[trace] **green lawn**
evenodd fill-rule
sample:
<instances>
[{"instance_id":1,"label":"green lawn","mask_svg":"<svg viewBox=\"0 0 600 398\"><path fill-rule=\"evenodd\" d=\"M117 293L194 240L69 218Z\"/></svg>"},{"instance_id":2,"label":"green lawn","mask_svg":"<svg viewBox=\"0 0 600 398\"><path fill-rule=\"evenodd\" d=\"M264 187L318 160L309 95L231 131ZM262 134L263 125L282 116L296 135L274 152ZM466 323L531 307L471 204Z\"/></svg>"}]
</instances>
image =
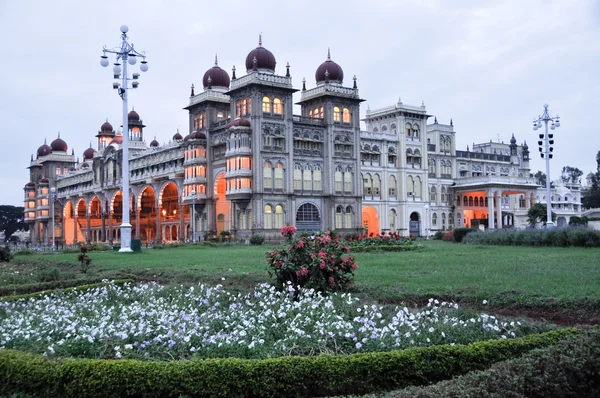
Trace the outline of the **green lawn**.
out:
<instances>
[{"instance_id":1,"label":"green lawn","mask_svg":"<svg viewBox=\"0 0 600 398\"><path fill-rule=\"evenodd\" d=\"M473 303L488 299L491 305L518 304L534 306L587 307L596 310L600 309L600 249L490 246L474 246L435 241L426 241L424 250L413 252L356 253L358 268L355 280L356 291L373 298L388 301L442 297ZM148 249L139 254L124 254L111 251L90 253L94 266L90 274L96 277L132 274L141 279L155 279L165 282L191 282L204 281L249 287L258 282L267 281L265 256L268 246L229 246L215 247L185 246L176 248L157 250ZM35 281L38 264L43 263L45 269L58 265L63 273L76 276L76 254L45 254L30 256L17 256L9 268L4 265L0 285ZM20 274L13 274L21 268Z\"/></svg>"}]
</instances>

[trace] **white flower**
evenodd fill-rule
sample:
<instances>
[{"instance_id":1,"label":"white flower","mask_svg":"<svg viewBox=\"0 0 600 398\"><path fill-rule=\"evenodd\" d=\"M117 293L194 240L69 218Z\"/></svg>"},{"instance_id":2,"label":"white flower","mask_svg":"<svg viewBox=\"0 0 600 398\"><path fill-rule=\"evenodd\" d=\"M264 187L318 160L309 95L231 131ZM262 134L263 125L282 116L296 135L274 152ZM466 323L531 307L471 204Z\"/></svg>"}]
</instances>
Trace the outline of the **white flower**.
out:
<instances>
[{"instance_id":1,"label":"white flower","mask_svg":"<svg viewBox=\"0 0 600 398\"><path fill-rule=\"evenodd\" d=\"M362 344L359 342L357 342L355 346L357 348L355 349L360 349L362 348Z\"/></svg>"},{"instance_id":2,"label":"white flower","mask_svg":"<svg viewBox=\"0 0 600 398\"><path fill-rule=\"evenodd\" d=\"M125 344L124 347L126 350L130 350L133 349L133 345L131 344Z\"/></svg>"},{"instance_id":3,"label":"white flower","mask_svg":"<svg viewBox=\"0 0 600 398\"><path fill-rule=\"evenodd\" d=\"M488 303L488 301L484 299L482 302L483 305L487 305Z\"/></svg>"}]
</instances>

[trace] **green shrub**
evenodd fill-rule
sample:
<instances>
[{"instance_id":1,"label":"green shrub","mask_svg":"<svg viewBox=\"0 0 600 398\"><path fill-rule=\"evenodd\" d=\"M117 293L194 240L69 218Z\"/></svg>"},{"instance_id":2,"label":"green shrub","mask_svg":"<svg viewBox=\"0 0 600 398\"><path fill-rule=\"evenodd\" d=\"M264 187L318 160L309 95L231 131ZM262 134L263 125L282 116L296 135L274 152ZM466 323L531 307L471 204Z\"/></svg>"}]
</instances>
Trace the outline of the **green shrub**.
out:
<instances>
[{"instance_id":1,"label":"green shrub","mask_svg":"<svg viewBox=\"0 0 600 398\"><path fill-rule=\"evenodd\" d=\"M253 234L249 237L249 241L251 245L261 245L263 244L265 239L264 235L257 234Z\"/></svg>"},{"instance_id":2,"label":"green shrub","mask_svg":"<svg viewBox=\"0 0 600 398\"><path fill-rule=\"evenodd\" d=\"M234 396L265 397L360 394L440 381L475 370L482 370L497 362L517 357L534 349L555 344L575 331L568 329L515 339L487 341L467 345L422 347L398 351L338 356L321 355L314 357L285 357L262 360L214 359L162 362L149 362L130 360L53 359L6 349L0 351L0 393L29 393L36 396L95 397L118 397L133 396L156 397L179 397L183 395L194 397Z\"/></svg>"},{"instance_id":3,"label":"green shrub","mask_svg":"<svg viewBox=\"0 0 600 398\"><path fill-rule=\"evenodd\" d=\"M448 241L453 242L454 240L454 230L452 230L445 233L442 238L443 241Z\"/></svg>"},{"instance_id":4,"label":"green shrub","mask_svg":"<svg viewBox=\"0 0 600 398\"><path fill-rule=\"evenodd\" d=\"M45 282L15 285L0 286L0 297L2 296L19 295L52 290L68 288L88 284L95 284L102 282L103 278L95 278L93 279L70 279L46 281Z\"/></svg>"},{"instance_id":5,"label":"green shrub","mask_svg":"<svg viewBox=\"0 0 600 398\"><path fill-rule=\"evenodd\" d=\"M53 293L58 289L64 287L59 285L59 286L48 290L38 291L26 294L19 294L8 296L4 296L1 300L8 301L12 301L22 299L38 298L44 296L49 295ZM71 287L64 288L64 292L69 292L75 290L83 290L92 289L101 286L105 285L105 282L82 284L81 285L82 281L79 281L79 284L74 285ZM112 281L113 284L121 285L127 283L133 283L134 281L130 279L124 279Z\"/></svg>"},{"instance_id":6,"label":"green shrub","mask_svg":"<svg viewBox=\"0 0 600 398\"><path fill-rule=\"evenodd\" d=\"M600 247L600 231L596 231L582 227L568 227L566 228L540 229L512 230L505 229L491 230L470 234L464 238L464 243L471 244L506 245L525 246L545 246L568 247Z\"/></svg>"},{"instance_id":7,"label":"green shrub","mask_svg":"<svg viewBox=\"0 0 600 398\"><path fill-rule=\"evenodd\" d=\"M26 256L35 254L36 252L30 249L22 249L15 252L14 251L14 256Z\"/></svg>"},{"instance_id":8,"label":"green shrub","mask_svg":"<svg viewBox=\"0 0 600 398\"><path fill-rule=\"evenodd\" d=\"M387 396L391 398L416 397L519 397L600 397L600 334L597 330L560 342L554 346L534 350L520 358L501 362L484 371L477 371L427 387L411 388L401 391L391 393Z\"/></svg>"},{"instance_id":9,"label":"green shrub","mask_svg":"<svg viewBox=\"0 0 600 398\"><path fill-rule=\"evenodd\" d=\"M464 238L469 234L472 232L478 231L476 229L466 228L457 228L453 230L453 237L455 242L459 243L463 242Z\"/></svg>"},{"instance_id":10,"label":"green shrub","mask_svg":"<svg viewBox=\"0 0 600 398\"><path fill-rule=\"evenodd\" d=\"M351 252L374 252L378 251L389 252L398 252L419 250L425 247L421 244L412 244L408 245L400 245L378 246L351 246Z\"/></svg>"},{"instance_id":11,"label":"green shrub","mask_svg":"<svg viewBox=\"0 0 600 398\"><path fill-rule=\"evenodd\" d=\"M433 239L436 240L442 240L443 236L444 236L444 232L440 231L437 231L434 235Z\"/></svg>"},{"instance_id":12,"label":"green shrub","mask_svg":"<svg viewBox=\"0 0 600 398\"><path fill-rule=\"evenodd\" d=\"M0 246L0 263L6 262L6 263L10 262L13 258L13 255L8 247L9 246Z\"/></svg>"}]
</instances>

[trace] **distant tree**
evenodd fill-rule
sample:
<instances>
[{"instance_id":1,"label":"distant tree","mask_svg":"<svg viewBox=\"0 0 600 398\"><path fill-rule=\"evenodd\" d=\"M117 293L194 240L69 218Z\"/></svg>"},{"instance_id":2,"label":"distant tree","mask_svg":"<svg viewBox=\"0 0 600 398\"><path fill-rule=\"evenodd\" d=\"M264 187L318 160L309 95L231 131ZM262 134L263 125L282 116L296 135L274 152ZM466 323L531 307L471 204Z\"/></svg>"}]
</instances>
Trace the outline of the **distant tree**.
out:
<instances>
[{"instance_id":1,"label":"distant tree","mask_svg":"<svg viewBox=\"0 0 600 398\"><path fill-rule=\"evenodd\" d=\"M565 165L562 169L561 178L562 182L565 183L575 183L573 184L580 182L580 178L583 174L583 171L582 171L576 167L566 166Z\"/></svg>"},{"instance_id":2,"label":"distant tree","mask_svg":"<svg viewBox=\"0 0 600 398\"><path fill-rule=\"evenodd\" d=\"M4 232L5 241L8 241L11 236L15 231L20 230L28 230L28 225L24 221L24 207L21 207L9 205L0 205L0 231Z\"/></svg>"},{"instance_id":3,"label":"distant tree","mask_svg":"<svg viewBox=\"0 0 600 398\"><path fill-rule=\"evenodd\" d=\"M546 185L546 174L541 171L537 171L534 175L534 177L536 180L537 184L542 186L543 187L547 186Z\"/></svg>"},{"instance_id":4,"label":"distant tree","mask_svg":"<svg viewBox=\"0 0 600 398\"><path fill-rule=\"evenodd\" d=\"M527 220L529 224L534 227L539 222L545 223L547 220L547 209L546 204L541 203L537 203L532 205L528 211L527 216ZM556 221L556 215L554 212L551 213L552 221Z\"/></svg>"},{"instance_id":5,"label":"distant tree","mask_svg":"<svg viewBox=\"0 0 600 398\"><path fill-rule=\"evenodd\" d=\"M597 169L596 173L592 173L591 178L591 185L584 195L582 199L582 204L584 208L600 208L600 151L596 154Z\"/></svg>"}]
</instances>

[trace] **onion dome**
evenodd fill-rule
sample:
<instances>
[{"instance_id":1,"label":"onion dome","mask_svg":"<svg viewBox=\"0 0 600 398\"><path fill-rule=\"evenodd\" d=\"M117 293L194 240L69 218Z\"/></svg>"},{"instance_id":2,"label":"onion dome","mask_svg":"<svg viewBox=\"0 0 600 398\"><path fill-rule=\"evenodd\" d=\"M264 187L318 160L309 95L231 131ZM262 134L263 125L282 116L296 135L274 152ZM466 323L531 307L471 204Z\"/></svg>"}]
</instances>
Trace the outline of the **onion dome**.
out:
<instances>
[{"instance_id":1,"label":"onion dome","mask_svg":"<svg viewBox=\"0 0 600 398\"><path fill-rule=\"evenodd\" d=\"M206 71L203 78L203 86L205 89L214 87L218 87L229 88L230 82L230 78L227 72L218 66L217 56L215 54L215 65L211 68Z\"/></svg>"},{"instance_id":2,"label":"onion dome","mask_svg":"<svg viewBox=\"0 0 600 398\"><path fill-rule=\"evenodd\" d=\"M512 145L516 145L517 140L516 139L514 136L514 134L513 134L511 139L510 140L510 144Z\"/></svg>"},{"instance_id":3,"label":"onion dome","mask_svg":"<svg viewBox=\"0 0 600 398\"><path fill-rule=\"evenodd\" d=\"M330 81L328 82L336 82L342 84L344 75L342 68L338 64L331 60L330 52L328 48L327 60L320 65L317 69L315 74L316 82L319 83Z\"/></svg>"},{"instance_id":4,"label":"onion dome","mask_svg":"<svg viewBox=\"0 0 600 398\"><path fill-rule=\"evenodd\" d=\"M197 139L206 139L206 135L203 132L199 131L194 131L185 137L185 141Z\"/></svg>"},{"instance_id":5,"label":"onion dome","mask_svg":"<svg viewBox=\"0 0 600 398\"><path fill-rule=\"evenodd\" d=\"M128 120L131 121L139 121L140 119L140 117L138 113L134 110L133 110L128 113Z\"/></svg>"},{"instance_id":6,"label":"onion dome","mask_svg":"<svg viewBox=\"0 0 600 398\"><path fill-rule=\"evenodd\" d=\"M259 36L259 45L247 55L246 62L246 66L247 72L254 69L263 70L268 70L274 72L276 64L276 60L273 54L268 50L262 46L262 38L263 37Z\"/></svg>"},{"instance_id":7,"label":"onion dome","mask_svg":"<svg viewBox=\"0 0 600 398\"><path fill-rule=\"evenodd\" d=\"M76 167L75 166L71 166L70 168L69 166L69 171L76 171Z\"/></svg>"},{"instance_id":8,"label":"onion dome","mask_svg":"<svg viewBox=\"0 0 600 398\"><path fill-rule=\"evenodd\" d=\"M53 152L55 151L66 152L67 152L68 148L68 146L66 142L60 138L60 133L59 133L57 138L56 139L52 141L50 145Z\"/></svg>"},{"instance_id":9,"label":"onion dome","mask_svg":"<svg viewBox=\"0 0 600 398\"><path fill-rule=\"evenodd\" d=\"M48 144L47 146L46 142L45 140L44 144L37 149L37 157L45 156L50 154L52 153L52 149Z\"/></svg>"},{"instance_id":10,"label":"onion dome","mask_svg":"<svg viewBox=\"0 0 600 398\"><path fill-rule=\"evenodd\" d=\"M24 189L33 189L35 188L35 184L34 182L30 182L25 185Z\"/></svg>"},{"instance_id":11,"label":"onion dome","mask_svg":"<svg viewBox=\"0 0 600 398\"><path fill-rule=\"evenodd\" d=\"M172 139L175 141L179 141L183 140L183 138L181 134L180 134L178 130L177 133L174 135L173 135Z\"/></svg>"},{"instance_id":12,"label":"onion dome","mask_svg":"<svg viewBox=\"0 0 600 398\"><path fill-rule=\"evenodd\" d=\"M155 137L151 142L150 145L150 147L157 147L159 146L159 142L158 142Z\"/></svg>"},{"instance_id":13,"label":"onion dome","mask_svg":"<svg viewBox=\"0 0 600 398\"><path fill-rule=\"evenodd\" d=\"M49 182L49 180L45 177L43 178L38 182L41 184L48 184Z\"/></svg>"},{"instance_id":14,"label":"onion dome","mask_svg":"<svg viewBox=\"0 0 600 398\"><path fill-rule=\"evenodd\" d=\"M84 160L88 160L93 159L94 155L96 151L91 147L90 147L84 151L83 154L83 158Z\"/></svg>"},{"instance_id":15,"label":"onion dome","mask_svg":"<svg viewBox=\"0 0 600 398\"><path fill-rule=\"evenodd\" d=\"M101 125L100 130L101 132L112 133L113 129L113 126L107 121ZM138 117L139 119L139 114Z\"/></svg>"},{"instance_id":16,"label":"onion dome","mask_svg":"<svg viewBox=\"0 0 600 398\"><path fill-rule=\"evenodd\" d=\"M83 162L81 165L81 167L86 169L90 167L88 163L87 162Z\"/></svg>"},{"instance_id":17,"label":"onion dome","mask_svg":"<svg viewBox=\"0 0 600 398\"><path fill-rule=\"evenodd\" d=\"M226 129L237 127L245 127L250 128L251 126L250 121L249 121L245 119L237 118L230 122L226 125Z\"/></svg>"}]
</instances>

